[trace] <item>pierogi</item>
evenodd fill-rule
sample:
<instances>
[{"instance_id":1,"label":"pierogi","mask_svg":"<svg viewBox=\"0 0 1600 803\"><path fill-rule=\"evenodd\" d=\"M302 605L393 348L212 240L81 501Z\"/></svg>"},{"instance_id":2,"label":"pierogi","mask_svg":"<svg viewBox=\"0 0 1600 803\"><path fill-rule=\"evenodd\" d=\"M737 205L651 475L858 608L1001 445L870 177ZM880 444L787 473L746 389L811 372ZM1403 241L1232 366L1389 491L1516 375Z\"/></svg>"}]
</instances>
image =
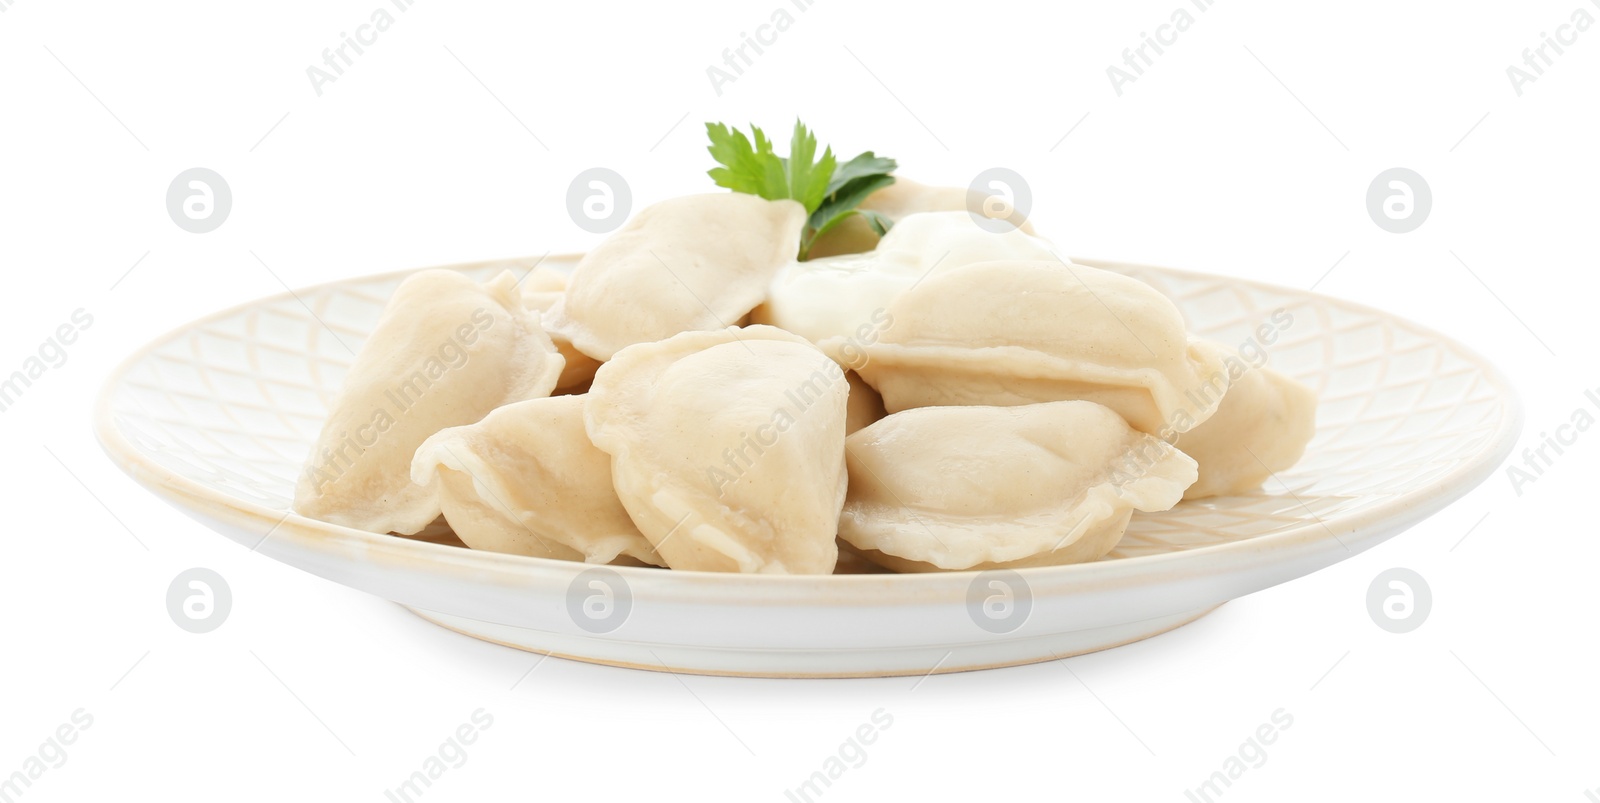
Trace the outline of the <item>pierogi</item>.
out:
<instances>
[{"instance_id":1,"label":"pierogi","mask_svg":"<svg viewBox=\"0 0 1600 803\"><path fill-rule=\"evenodd\" d=\"M1240 493L1260 487L1268 477L1297 463L1315 432L1316 396L1310 388L1269 368L1256 368L1245 371L1232 382L1213 417L1177 438L1175 445L1199 463L1199 480L1184 493L1185 500Z\"/></svg>"},{"instance_id":2,"label":"pierogi","mask_svg":"<svg viewBox=\"0 0 1600 803\"><path fill-rule=\"evenodd\" d=\"M851 487L839 523L839 537L869 560L897 571L936 571L1068 564L1097 560L1116 547L1135 510L1149 512L1170 509L1197 477L1196 462L1160 439L1133 430L1115 411L1085 400L1010 406L925 407L894 413L846 439Z\"/></svg>"},{"instance_id":3,"label":"pierogi","mask_svg":"<svg viewBox=\"0 0 1600 803\"><path fill-rule=\"evenodd\" d=\"M379 532L417 533L441 514L433 489L412 484L409 469L417 446L440 429L472 423L503 404L549 395L565 362L540 326L539 314L525 308L510 271L482 285L450 270L425 270L406 279L396 291L350 367L296 487L293 509L303 515L345 526Z\"/></svg>"},{"instance_id":4,"label":"pierogi","mask_svg":"<svg viewBox=\"0 0 1600 803\"><path fill-rule=\"evenodd\" d=\"M659 341L683 331L716 331L739 321L763 301L774 273L797 255L806 209L794 200L771 201L743 193L718 193L675 198L649 206L582 258L574 270L562 296L547 313L545 327L593 359L604 362L629 345Z\"/></svg>"},{"instance_id":5,"label":"pierogi","mask_svg":"<svg viewBox=\"0 0 1600 803\"><path fill-rule=\"evenodd\" d=\"M427 439L417 451L412 466L412 480L421 487L436 483L443 514L458 537L471 548L514 554L601 563L613 562L620 554L644 563L663 565L658 554L631 521L612 487L610 458L591 444L582 421L586 395L568 395L517 402L497 409L475 424L446 429Z\"/></svg>"},{"instance_id":6,"label":"pierogi","mask_svg":"<svg viewBox=\"0 0 1600 803\"><path fill-rule=\"evenodd\" d=\"M612 481L620 500L638 527L672 569L755 573L830 574L837 560L836 528L847 485L844 456L848 384L839 367L803 338L771 327L753 326L706 332L686 332L658 342L624 348L598 370L584 411L588 434L595 446L611 455Z\"/></svg>"},{"instance_id":7,"label":"pierogi","mask_svg":"<svg viewBox=\"0 0 1600 803\"><path fill-rule=\"evenodd\" d=\"M889 413L925 406L976 405L1013 405L1066 400L1090 400L1112 408L1139 431L1166 436L1187 431L1211 416L1227 387L1228 377L1220 348L1188 337L1181 314L1171 301L1138 280L1107 271L1058 261L992 261L942 271L900 294L887 309L891 324L869 345L834 336L818 345L852 369L880 393Z\"/></svg>"},{"instance_id":8,"label":"pierogi","mask_svg":"<svg viewBox=\"0 0 1600 803\"><path fill-rule=\"evenodd\" d=\"M1150 286L1120 273L1070 263L1011 209L964 188L931 187L900 179L861 204L895 222L880 239L858 215L821 237L803 262L796 255L813 222L802 203L733 192L673 198L645 208L566 272L535 265L519 283L509 271L481 284L451 270L422 271L402 282L348 371L294 494L296 513L375 532L416 533L441 516L470 548L544 559L693 571L781 574L956 571L1072 564L1101 560L1115 549L1136 514L1168 510L1182 501L1247 492L1300 459L1314 433L1317 401L1312 390L1231 349L1190 335L1177 305ZM766 195L786 186L772 175L751 179ZM999 216L1020 226L992 227L973 214ZM827 178L800 173L799 181L822 192Z\"/></svg>"},{"instance_id":9,"label":"pierogi","mask_svg":"<svg viewBox=\"0 0 1600 803\"><path fill-rule=\"evenodd\" d=\"M887 325L884 313L900 294L928 278L974 263L1001 260L1055 260L1050 242L1020 231L991 232L981 227L965 211L912 214L896 224L871 252L789 262L774 278L766 302L752 312L752 322L774 325L818 342L831 337L870 339L873 330Z\"/></svg>"}]
</instances>

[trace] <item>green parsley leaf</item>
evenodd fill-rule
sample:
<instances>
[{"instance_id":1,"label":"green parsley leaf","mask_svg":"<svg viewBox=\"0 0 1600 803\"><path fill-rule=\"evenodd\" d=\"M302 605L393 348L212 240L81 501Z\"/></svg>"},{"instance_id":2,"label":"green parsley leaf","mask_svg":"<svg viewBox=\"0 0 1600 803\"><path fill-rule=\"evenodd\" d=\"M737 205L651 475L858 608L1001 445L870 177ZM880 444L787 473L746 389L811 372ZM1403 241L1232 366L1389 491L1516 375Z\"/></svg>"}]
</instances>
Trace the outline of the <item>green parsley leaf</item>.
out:
<instances>
[{"instance_id":1,"label":"green parsley leaf","mask_svg":"<svg viewBox=\"0 0 1600 803\"><path fill-rule=\"evenodd\" d=\"M788 157L778 157L763 130L751 125L752 138L721 123L707 123L708 151L720 166L707 171L717 186L773 200L792 199L802 204L808 216L802 237L798 259L805 260L816 240L844 220L859 213L881 236L893 223L880 214L857 208L872 192L892 184L896 162L867 151L840 165L829 147L824 147L821 159L816 159L817 137L797 119L794 129Z\"/></svg>"},{"instance_id":2,"label":"green parsley leaf","mask_svg":"<svg viewBox=\"0 0 1600 803\"><path fill-rule=\"evenodd\" d=\"M825 149L821 160L813 163L817 145L816 137L797 120L793 134L789 157L787 161L789 196L803 205L809 213L814 211L822 202L827 193L830 181L836 166L836 161L830 149Z\"/></svg>"},{"instance_id":3,"label":"green parsley leaf","mask_svg":"<svg viewBox=\"0 0 1600 803\"><path fill-rule=\"evenodd\" d=\"M898 165L893 159L877 157L872 151L867 151L846 162L837 169L829 183L827 190L827 195L834 195L846 182L867 176L892 173Z\"/></svg>"},{"instance_id":4,"label":"green parsley leaf","mask_svg":"<svg viewBox=\"0 0 1600 803\"><path fill-rule=\"evenodd\" d=\"M741 132L719 124L706 124L712 144L708 149L721 166L708 172L718 185L736 191L771 199L788 198L787 185L783 163L775 154L770 141L759 128L752 127L755 144Z\"/></svg>"}]
</instances>

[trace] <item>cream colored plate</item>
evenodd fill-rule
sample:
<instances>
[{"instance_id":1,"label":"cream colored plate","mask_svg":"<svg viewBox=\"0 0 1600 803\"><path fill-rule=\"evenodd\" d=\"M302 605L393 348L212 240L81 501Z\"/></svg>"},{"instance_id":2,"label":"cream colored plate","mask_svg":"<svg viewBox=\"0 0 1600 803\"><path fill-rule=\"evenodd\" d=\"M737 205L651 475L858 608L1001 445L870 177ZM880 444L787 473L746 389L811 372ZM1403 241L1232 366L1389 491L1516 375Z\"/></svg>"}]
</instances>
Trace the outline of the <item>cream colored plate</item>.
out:
<instances>
[{"instance_id":1,"label":"cream colored plate","mask_svg":"<svg viewBox=\"0 0 1600 803\"><path fill-rule=\"evenodd\" d=\"M1021 570L1017 573L855 574L814 577L741 576L620 567L614 569L473 551L435 539L409 539L348 529L288 513L295 480L349 363L404 273L345 281L260 300L189 324L138 351L110 378L98 406L96 428L108 455L131 476L186 513L262 554L405 605L431 621L483 639L593 662L711 674L817 676L922 674L1026 663L1116 646L1180 626L1229 600L1323 568L1392 536L1446 506L1486 478L1511 449L1522 424L1519 403L1502 375L1478 355L1439 334L1369 308L1290 289L1172 270L1080 260L1143 279L1175 300L1198 335L1238 345L1280 308L1295 318L1270 350L1272 366L1313 386L1320 395L1317 434L1304 459L1253 494L1183 504L1168 513L1140 516L1111 558L1093 564ZM523 274L535 259L455 266L478 279L508 268ZM545 261L569 269L575 256Z\"/></svg>"}]
</instances>

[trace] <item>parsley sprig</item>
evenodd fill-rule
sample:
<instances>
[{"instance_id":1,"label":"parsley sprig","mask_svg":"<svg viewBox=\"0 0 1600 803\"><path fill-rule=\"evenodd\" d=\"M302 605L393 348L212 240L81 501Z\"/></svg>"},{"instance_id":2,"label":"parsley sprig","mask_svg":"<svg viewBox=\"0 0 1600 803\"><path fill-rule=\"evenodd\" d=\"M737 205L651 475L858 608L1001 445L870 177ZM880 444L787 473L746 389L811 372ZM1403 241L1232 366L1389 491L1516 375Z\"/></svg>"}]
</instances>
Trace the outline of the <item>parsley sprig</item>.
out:
<instances>
[{"instance_id":1,"label":"parsley sprig","mask_svg":"<svg viewBox=\"0 0 1600 803\"><path fill-rule=\"evenodd\" d=\"M720 123L706 123L712 157L721 165L707 171L718 186L772 200L791 199L802 204L808 215L797 258L804 261L818 238L853 215L860 215L880 235L886 233L893 222L879 213L858 207L870 194L893 183L896 161L866 151L840 165L830 148L824 148L821 158L816 159L817 139L798 119L794 127L788 158L777 156L771 142L760 128L751 125L752 137Z\"/></svg>"}]
</instances>

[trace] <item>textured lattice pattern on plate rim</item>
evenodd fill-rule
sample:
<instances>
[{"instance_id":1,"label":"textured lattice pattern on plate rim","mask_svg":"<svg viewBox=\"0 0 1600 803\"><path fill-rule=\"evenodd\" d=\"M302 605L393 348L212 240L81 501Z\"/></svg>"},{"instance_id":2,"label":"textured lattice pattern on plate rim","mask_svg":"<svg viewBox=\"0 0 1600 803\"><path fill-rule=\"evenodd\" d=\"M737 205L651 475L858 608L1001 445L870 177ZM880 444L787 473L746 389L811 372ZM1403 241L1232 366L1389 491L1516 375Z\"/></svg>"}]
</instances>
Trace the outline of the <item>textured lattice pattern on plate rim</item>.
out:
<instances>
[{"instance_id":1,"label":"textured lattice pattern on plate rim","mask_svg":"<svg viewBox=\"0 0 1600 803\"><path fill-rule=\"evenodd\" d=\"M1400 320L1297 292L1150 268L1125 269L1176 301L1196 334L1228 344L1242 344L1279 309L1294 320L1267 349L1271 366L1313 386L1319 393L1318 429L1304 459L1251 494L1183 504L1167 513L1138 516L1112 558L1183 550L1247 539L1362 510L1396 496L1424 488L1482 450L1509 413L1505 401L1471 355ZM295 480L346 369L400 278L357 279L255 303L177 333L129 367L111 402L116 423L132 443L166 469L226 495L287 512ZM462 269L483 280L506 268L522 274L533 260L516 260Z\"/></svg>"}]
</instances>

